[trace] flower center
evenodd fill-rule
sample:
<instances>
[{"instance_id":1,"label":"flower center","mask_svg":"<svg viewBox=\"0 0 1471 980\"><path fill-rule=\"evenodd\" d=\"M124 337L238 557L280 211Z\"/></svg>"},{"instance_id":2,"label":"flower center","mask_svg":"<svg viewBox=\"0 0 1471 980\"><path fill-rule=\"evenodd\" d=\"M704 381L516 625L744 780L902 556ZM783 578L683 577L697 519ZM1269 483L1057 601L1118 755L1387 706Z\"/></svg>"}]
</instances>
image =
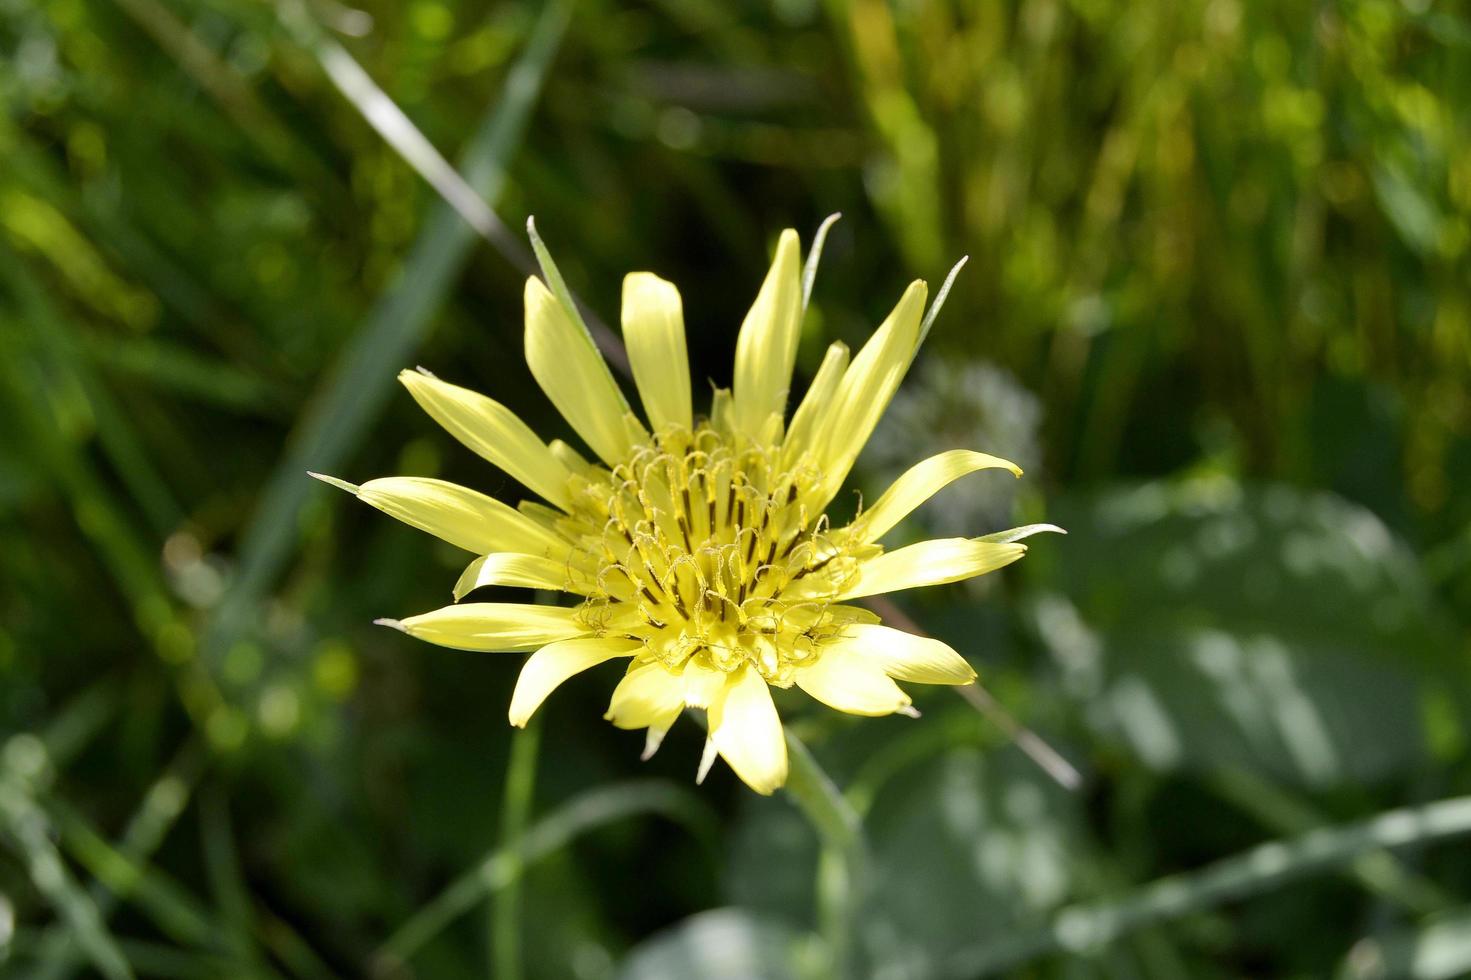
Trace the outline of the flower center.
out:
<instances>
[{"instance_id":1,"label":"flower center","mask_svg":"<svg viewBox=\"0 0 1471 980\"><path fill-rule=\"evenodd\" d=\"M811 659L819 642L853 619L852 613L809 595L833 591L822 586L850 576L858 558L878 550L874 545L859 549L829 528L827 517L810 508L821 475L801 462L786 470L779 465L780 450L725 435L704 421L694 429L665 429L615 468L589 467L573 490L573 510L561 528L578 542L578 565L596 579L586 610L590 623L644 640L648 656L676 669L695 656L705 665L726 672L751 662L771 684L788 685L792 668Z\"/></svg>"}]
</instances>

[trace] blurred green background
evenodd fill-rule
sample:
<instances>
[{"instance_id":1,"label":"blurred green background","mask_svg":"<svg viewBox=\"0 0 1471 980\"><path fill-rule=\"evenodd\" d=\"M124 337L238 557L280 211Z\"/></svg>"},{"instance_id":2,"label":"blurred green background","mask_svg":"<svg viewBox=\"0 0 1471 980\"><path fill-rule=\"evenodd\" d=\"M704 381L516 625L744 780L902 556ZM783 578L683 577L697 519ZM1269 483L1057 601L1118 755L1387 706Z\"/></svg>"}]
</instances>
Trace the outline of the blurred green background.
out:
<instances>
[{"instance_id":1,"label":"blurred green background","mask_svg":"<svg viewBox=\"0 0 1471 980\"><path fill-rule=\"evenodd\" d=\"M1471 7L1440 1L1055 0L490 3L207 0L0 0L0 974L19 977L820 977L1451 977L1471 974L1470 648L1471 643ZM1083 773L1076 791L1052 781L995 721L945 690L916 690L924 719L850 719L793 698L781 706L862 824L862 844L824 845L789 796L758 799L721 767L697 789L698 725L678 725L655 761L639 764L640 739L600 720L616 668L571 681L523 736L504 722L519 657L441 651L370 623L445 605L462 556L305 478L308 467L358 480L395 473L445 476L515 500L520 489L437 430L393 380L415 363L503 400L547 436L566 432L521 360L520 231L468 228L419 175L398 106L514 230L532 213L573 287L612 323L624 271L651 268L683 288L697 380L728 384L735 333L780 231L844 212L828 243L799 358L800 387L831 339L860 342L914 276L937 284L960 254L971 260L854 481L867 491L928 453L967 446L1022 461L1028 477L970 476L922 509L911 533L976 534L1035 519L1068 527L998 577L900 598L908 613L971 659L992 696Z\"/></svg>"}]
</instances>

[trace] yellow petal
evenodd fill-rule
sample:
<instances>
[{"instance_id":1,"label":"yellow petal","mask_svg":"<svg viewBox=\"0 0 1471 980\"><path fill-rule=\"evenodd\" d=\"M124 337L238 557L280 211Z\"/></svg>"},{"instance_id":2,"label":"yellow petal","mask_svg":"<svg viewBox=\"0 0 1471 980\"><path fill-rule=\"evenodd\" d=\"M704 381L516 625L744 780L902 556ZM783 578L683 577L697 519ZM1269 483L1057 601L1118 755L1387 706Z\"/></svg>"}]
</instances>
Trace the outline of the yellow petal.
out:
<instances>
[{"instance_id":1,"label":"yellow petal","mask_svg":"<svg viewBox=\"0 0 1471 980\"><path fill-rule=\"evenodd\" d=\"M986 468L1005 468L1019 477L1023 471L1013 463L995 456L966 450L951 450L929 458L915 465L898 478L870 509L854 522L854 529L864 542L876 541L942 488L962 476Z\"/></svg>"},{"instance_id":2,"label":"yellow petal","mask_svg":"<svg viewBox=\"0 0 1471 980\"><path fill-rule=\"evenodd\" d=\"M460 577L453 590L456 601L475 589L487 586L505 586L549 590L585 594L591 587L591 580L583 573L576 570L566 561L532 555L509 553L498 553L481 556L470 563Z\"/></svg>"},{"instance_id":3,"label":"yellow petal","mask_svg":"<svg viewBox=\"0 0 1471 980\"><path fill-rule=\"evenodd\" d=\"M912 701L894 682L880 665L849 646L836 642L821 647L816 659L808 665L798 668L794 673L797 685L817 700L835 709L853 714L873 716L888 715L908 707Z\"/></svg>"},{"instance_id":4,"label":"yellow petal","mask_svg":"<svg viewBox=\"0 0 1471 980\"><path fill-rule=\"evenodd\" d=\"M553 439L548 444L549 450L569 471L583 475L588 475L594 468L577 450L561 439Z\"/></svg>"},{"instance_id":5,"label":"yellow petal","mask_svg":"<svg viewBox=\"0 0 1471 980\"><path fill-rule=\"evenodd\" d=\"M572 502L567 487L571 473L530 428L505 406L477 392L441 381L421 371L400 372L399 379L422 408L457 440L510 475L536 494L566 510Z\"/></svg>"},{"instance_id":6,"label":"yellow petal","mask_svg":"<svg viewBox=\"0 0 1471 980\"><path fill-rule=\"evenodd\" d=\"M584 635L589 631L577 617L578 609L531 604L491 603L464 603L446 607L399 621L389 619L379 620L378 624L390 626L430 643L459 649L496 652L530 651L551 643Z\"/></svg>"},{"instance_id":7,"label":"yellow petal","mask_svg":"<svg viewBox=\"0 0 1471 980\"><path fill-rule=\"evenodd\" d=\"M795 231L789 229L781 233L773 262L754 303L743 322L737 343L733 385L735 429L753 436L761 431L772 413L783 415L799 338L802 300L799 239Z\"/></svg>"},{"instance_id":8,"label":"yellow petal","mask_svg":"<svg viewBox=\"0 0 1471 980\"><path fill-rule=\"evenodd\" d=\"M960 655L946 644L938 640L879 625L856 624L846 628L841 636L830 642L832 646L857 653L895 679L930 684L965 685L975 680L977 674Z\"/></svg>"},{"instance_id":9,"label":"yellow petal","mask_svg":"<svg viewBox=\"0 0 1471 980\"><path fill-rule=\"evenodd\" d=\"M569 547L566 541L508 505L470 489L441 480L415 477L395 477L376 479L359 486L318 474L310 475L355 494L362 501L408 524L467 550L480 553L506 551L547 556L566 556Z\"/></svg>"},{"instance_id":10,"label":"yellow petal","mask_svg":"<svg viewBox=\"0 0 1471 980\"><path fill-rule=\"evenodd\" d=\"M795 464L800 456L813 450L812 440L827 412L849 363L849 350L843 342L834 342L828 348L821 364L793 417L787 431L783 449L783 463L789 467Z\"/></svg>"},{"instance_id":11,"label":"yellow petal","mask_svg":"<svg viewBox=\"0 0 1471 980\"><path fill-rule=\"evenodd\" d=\"M584 328L573 321L540 279L529 277L525 289L525 338L527 363L540 386L560 412L599 457L611 467L627 458L636 442L643 442L648 438L631 413L606 364Z\"/></svg>"},{"instance_id":12,"label":"yellow petal","mask_svg":"<svg viewBox=\"0 0 1471 980\"><path fill-rule=\"evenodd\" d=\"M656 431L671 425L687 429L692 425L691 387L681 297L674 285L650 273L640 272L625 276L622 305L622 328L635 381L651 426Z\"/></svg>"},{"instance_id":13,"label":"yellow petal","mask_svg":"<svg viewBox=\"0 0 1471 980\"><path fill-rule=\"evenodd\" d=\"M731 674L720 694L712 702L709 709L710 736L720 754L743 781L758 793L769 795L786 782L788 764L783 729L766 682L755 669L747 664Z\"/></svg>"},{"instance_id":14,"label":"yellow petal","mask_svg":"<svg viewBox=\"0 0 1471 980\"><path fill-rule=\"evenodd\" d=\"M836 598L843 600L913 588L955 582L989 572L1011 563L1024 555L1027 546L1019 544L1002 544L971 539L954 538L925 541L876 556L860 565L857 580L846 587Z\"/></svg>"},{"instance_id":15,"label":"yellow petal","mask_svg":"<svg viewBox=\"0 0 1471 980\"><path fill-rule=\"evenodd\" d=\"M614 637L589 637L561 641L542 647L529 658L519 674L509 710L510 724L522 728L550 693L572 676L613 658L632 655L642 649L641 641Z\"/></svg>"},{"instance_id":16,"label":"yellow petal","mask_svg":"<svg viewBox=\"0 0 1471 980\"><path fill-rule=\"evenodd\" d=\"M727 679L725 672L704 666L694 660L686 662L683 672L684 682L684 701L687 706L707 709L711 703L719 694Z\"/></svg>"},{"instance_id":17,"label":"yellow petal","mask_svg":"<svg viewBox=\"0 0 1471 980\"><path fill-rule=\"evenodd\" d=\"M678 718L679 712L674 710L667 717L650 724L646 730L645 746L640 757L642 761L647 761L656 754L669 729Z\"/></svg>"},{"instance_id":18,"label":"yellow petal","mask_svg":"<svg viewBox=\"0 0 1471 980\"><path fill-rule=\"evenodd\" d=\"M897 389L915 354L927 288L923 281L915 281L908 288L897 305L854 359L845 373L828 411L826 423L815 443L819 448L820 467L823 473L822 502L826 503L835 495Z\"/></svg>"},{"instance_id":19,"label":"yellow petal","mask_svg":"<svg viewBox=\"0 0 1471 980\"><path fill-rule=\"evenodd\" d=\"M667 730L684 706L684 690L682 677L656 661L632 667L614 690L606 718L619 728L632 729L660 726Z\"/></svg>"}]
</instances>

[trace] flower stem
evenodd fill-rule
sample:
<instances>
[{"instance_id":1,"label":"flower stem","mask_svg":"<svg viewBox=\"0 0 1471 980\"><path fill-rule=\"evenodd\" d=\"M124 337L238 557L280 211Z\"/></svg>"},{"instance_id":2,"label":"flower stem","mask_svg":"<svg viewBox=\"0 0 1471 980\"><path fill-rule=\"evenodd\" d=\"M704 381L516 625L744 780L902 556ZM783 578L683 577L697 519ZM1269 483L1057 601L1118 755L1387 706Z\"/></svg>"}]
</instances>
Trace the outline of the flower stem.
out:
<instances>
[{"instance_id":1,"label":"flower stem","mask_svg":"<svg viewBox=\"0 0 1471 980\"><path fill-rule=\"evenodd\" d=\"M520 980L522 974L521 941L521 882L522 842L529 818L533 799L540 740L540 715L535 715L525 728L512 736L503 794L501 820L501 849L516 864L513 873L503 888L493 897L490 908L489 953L491 975L506 980Z\"/></svg>"},{"instance_id":2,"label":"flower stem","mask_svg":"<svg viewBox=\"0 0 1471 980\"><path fill-rule=\"evenodd\" d=\"M805 746L788 728L785 734L789 757L789 774L785 791L813 826L821 842L817 887L817 918L831 958L833 977L856 976L852 923L867 897L867 874L868 856L859 816Z\"/></svg>"}]
</instances>

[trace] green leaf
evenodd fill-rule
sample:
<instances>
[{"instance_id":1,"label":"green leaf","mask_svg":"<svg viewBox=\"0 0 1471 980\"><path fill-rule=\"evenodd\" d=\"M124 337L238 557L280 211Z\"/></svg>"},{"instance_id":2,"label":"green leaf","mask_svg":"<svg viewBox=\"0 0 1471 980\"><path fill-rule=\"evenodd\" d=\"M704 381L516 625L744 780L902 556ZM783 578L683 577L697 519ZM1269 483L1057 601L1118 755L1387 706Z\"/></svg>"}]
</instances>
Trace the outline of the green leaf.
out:
<instances>
[{"instance_id":1,"label":"green leaf","mask_svg":"<svg viewBox=\"0 0 1471 980\"><path fill-rule=\"evenodd\" d=\"M618 980L685 980L696 976L705 980L745 980L756 977L766 980L796 980L817 975L811 955L805 955L799 936L775 921L763 919L737 909L717 909L695 915L645 941L630 954L617 974Z\"/></svg>"},{"instance_id":2,"label":"green leaf","mask_svg":"<svg viewBox=\"0 0 1471 980\"><path fill-rule=\"evenodd\" d=\"M1064 682L1096 731L1127 746L1145 763L1160 770L1238 767L1310 787L1391 777L1426 757L1422 701L1451 668L1440 614L1411 554L1374 515L1332 496L1273 487L1244 490L1229 482L1196 482L1111 491L1053 509L1053 514L1073 532L1065 549L1035 556L1031 567L1052 590L1033 607L1034 623L1062 670Z\"/></svg>"}]
</instances>

